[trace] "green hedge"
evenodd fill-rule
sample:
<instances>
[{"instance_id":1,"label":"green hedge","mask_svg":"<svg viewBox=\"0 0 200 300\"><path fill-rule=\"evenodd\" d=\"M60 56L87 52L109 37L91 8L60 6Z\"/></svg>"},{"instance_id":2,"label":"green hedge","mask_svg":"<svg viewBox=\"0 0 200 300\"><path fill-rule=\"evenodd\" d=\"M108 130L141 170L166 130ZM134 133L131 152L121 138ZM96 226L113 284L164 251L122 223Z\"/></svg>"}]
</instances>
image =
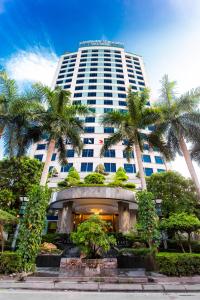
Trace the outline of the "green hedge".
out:
<instances>
[{"instance_id":1,"label":"green hedge","mask_svg":"<svg viewBox=\"0 0 200 300\"><path fill-rule=\"evenodd\" d=\"M6 252L0 253L0 273L3 274L17 273L21 271L21 262L20 257L18 253L19 252L4 251Z\"/></svg>"},{"instance_id":2,"label":"green hedge","mask_svg":"<svg viewBox=\"0 0 200 300\"><path fill-rule=\"evenodd\" d=\"M124 249L120 249L119 252L120 254L125 255L135 255L144 256L151 253L151 250L148 248L123 248Z\"/></svg>"},{"instance_id":3,"label":"green hedge","mask_svg":"<svg viewBox=\"0 0 200 300\"><path fill-rule=\"evenodd\" d=\"M169 276L190 276L196 274L200 274L200 254L186 253L173 253L161 252L156 255L156 262L159 272L165 274Z\"/></svg>"}]
</instances>

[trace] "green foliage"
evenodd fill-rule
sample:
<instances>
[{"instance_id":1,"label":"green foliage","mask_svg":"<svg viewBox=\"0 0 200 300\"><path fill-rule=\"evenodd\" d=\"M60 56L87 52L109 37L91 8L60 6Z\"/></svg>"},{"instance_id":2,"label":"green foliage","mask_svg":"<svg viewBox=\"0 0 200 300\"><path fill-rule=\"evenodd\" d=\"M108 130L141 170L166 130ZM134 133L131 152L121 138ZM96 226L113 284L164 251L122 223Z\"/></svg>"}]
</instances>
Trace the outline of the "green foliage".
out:
<instances>
[{"instance_id":1,"label":"green foliage","mask_svg":"<svg viewBox=\"0 0 200 300\"><path fill-rule=\"evenodd\" d=\"M140 191L142 192L137 192L136 197L136 198L138 202L138 230L142 237L148 244L151 249L153 245L158 243L160 238L160 236L158 228L158 218L156 212L154 198L152 193L145 191Z\"/></svg>"},{"instance_id":2,"label":"green foliage","mask_svg":"<svg viewBox=\"0 0 200 300\"><path fill-rule=\"evenodd\" d=\"M105 178L105 176L99 173L94 172L89 174L84 178L84 182L87 184L104 184Z\"/></svg>"},{"instance_id":3,"label":"green foliage","mask_svg":"<svg viewBox=\"0 0 200 300\"><path fill-rule=\"evenodd\" d=\"M0 253L0 273L3 274L8 274L21 272L21 258L18 252L14 252L6 251L2 253Z\"/></svg>"},{"instance_id":4,"label":"green foliage","mask_svg":"<svg viewBox=\"0 0 200 300\"><path fill-rule=\"evenodd\" d=\"M32 188L28 195L29 200L27 204L24 217L21 224L19 234L19 239L18 250L21 256L22 262L22 267L25 272L30 271L34 269L35 265L35 260L38 253L42 237L42 232L45 225L46 214L46 210L48 205L49 199L49 192L46 188L36 185L32 187Z\"/></svg>"},{"instance_id":5,"label":"green foliage","mask_svg":"<svg viewBox=\"0 0 200 300\"><path fill-rule=\"evenodd\" d=\"M200 254L182 253L171 253L161 252L163 253L158 253L156 256L156 261L159 272L164 274L168 276L191 276L196 274L200 274Z\"/></svg>"},{"instance_id":6,"label":"green foliage","mask_svg":"<svg viewBox=\"0 0 200 300\"><path fill-rule=\"evenodd\" d=\"M73 167L72 166L69 170L68 175L64 180L64 181L59 182L58 185L60 187L67 187L79 185L77 184L80 183L80 176L77 170Z\"/></svg>"},{"instance_id":7,"label":"green foliage","mask_svg":"<svg viewBox=\"0 0 200 300\"><path fill-rule=\"evenodd\" d=\"M120 166L114 176L114 181L118 181L122 182L127 181L129 177L127 175L125 170L121 167Z\"/></svg>"},{"instance_id":8,"label":"green foliage","mask_svg":"<svg viewBox=\"0 0 200 300\"><path fill-rule=\"evenodd\" d=\"M144 256L151 253L151 249L147 248L123 248L119 250L119 253L123 255L139 255Z\"/></svg>"},{"instance_id":9,"label":"green foliage","mask_svg":"<svg viewBox=\"0 0 200 300\"><path fill-rule=\"evenodd\" d=\"M147 180L147 187L148 191L153 193L156 199L162 199L162 212L164 217L168 217L171 213L182 212L184 211L190 213L197 213L198 198L196 192L195 187L191 179L187 179L177 172L171 171L166 171L168 172L156 173L151 175Z\"/></svg>"},{"instance_id":10,"label":"green foliage","mask_svg":"<svg viewBox=\"0 0 200 300\"><path fill-rule=\"evenodd\" d=\"M16 217L9 213L0 209L0 223L1 225L8 224L15 224L19 221L18 220Z\"/></svg>"},{"instance_id":11,"label":"green foliage","mask_svg":"<svg viewBox=\"0 0 200 300\"><path fill-rule=\"evenodd\" d=\"M128 182L122 186L125 188L131 189L135 189L136 187L136 185L134 183Z\"/></svg>"},{"instance_id":12,"label":"green foliage","mask_svg":"<svg viewBox=\"0 0 200 300\"><path fill-rule=\"evenodd\" d=\"M0 209L2 209L8 211L10 210L10 208L13 204L15 200L15 198L11 190L10 190L6 188L1 190L0 191Z\"/></svg>"},{"instance_id":13,"label":"green foliage","mask_svg":"<svg viewBox=\"0 0 200 300\"><path fill-rule=\"evenodd\" d=\"M102 221L99 216L95 215L92 215L89 219L78 225L77 231L72 233L71 234L71 238L74 243L80 248L83 253L87 255L88 258L97 258L109 250L112 244L114 245L116 242L115 238L111 235L107 234L107 226L106 222Z\"/></svg>"},{"instance_id":14,"label":"green foliage","mask_svg":"<svg viewBox=\"0 0 200 300\"><path fill-rule=\"evenodd\" d=\"M180 233L187 233L188 235L188 245L190 252L192 252L191 243L191 233L193 232L197 232L200 228L200 221L196 216L188 214L184 212L180 213L178 213L170 215L170 217L166 219L163 219L160 224L160 229L170 231L174 233L178 238L178 242L179 242L184 253L185 250L181 242L181 238Z\"/></svg>"},{"instance_id":15,"label":"green foliage","mask_svg":"<svg viewBox=\"0 0 200 300\"><path fill-rule=\"evenodd\" d=\"M15 158L14 157L10 159L5 159L0 161L0 198L3 202L7 200L2 198L4 198L4 192L6 189L6 194L10 198L8 207L11 209L15 208L19 209L20 202L19 201L19 197L23 196L27 196L28 191L29 192L33 185L39 183L40 178L43 164L36 159L31 159L27 157ZM7 208L5 206L3 209Z\"/></svg>"}]
</instances>

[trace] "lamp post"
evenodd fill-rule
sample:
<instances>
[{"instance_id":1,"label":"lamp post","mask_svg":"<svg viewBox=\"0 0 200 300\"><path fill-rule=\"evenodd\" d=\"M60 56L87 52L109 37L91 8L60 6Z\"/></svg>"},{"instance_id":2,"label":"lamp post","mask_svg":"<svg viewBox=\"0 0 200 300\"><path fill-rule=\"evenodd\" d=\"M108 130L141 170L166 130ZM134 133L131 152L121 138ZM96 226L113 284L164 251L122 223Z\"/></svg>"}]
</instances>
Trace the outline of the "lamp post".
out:
<instances>
[{"instance_id":1,"label":"lamp post","mask_svg":"<svg viewBox=\"0 0 200 300\"><path fill-rule=\"evenodd\" d=\"M20 202L19 217L19 222L16 227L12 243L11 248L14 251L16 247L16 243L19 232L20 224L20 219L22 219L25 212L26 207L28 200L28 198L26 197L20 197Z\"/></svg>"}]
</instances>

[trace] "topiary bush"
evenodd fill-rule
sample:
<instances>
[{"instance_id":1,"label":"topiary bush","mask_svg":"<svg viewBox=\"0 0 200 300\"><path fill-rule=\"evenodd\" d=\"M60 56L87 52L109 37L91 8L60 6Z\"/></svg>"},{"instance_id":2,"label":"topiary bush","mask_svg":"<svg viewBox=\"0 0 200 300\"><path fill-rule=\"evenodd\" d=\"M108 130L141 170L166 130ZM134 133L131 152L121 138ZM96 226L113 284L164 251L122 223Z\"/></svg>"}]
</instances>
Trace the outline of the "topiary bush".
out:
<instances>
[{"instance_id":1,"label":"topiary bush","mask_svg":"<svg viewBox=\"0 0 200 300\"><path fill-rule=\"evenodd\" d=\"M135 189L136 187L137 186L133 183L129 182L125 184L122 186L129 189Z\"/></svg>"},{"instance_id":2,"label":"topiary bush","mask_svg":"<svg viewBox=\"0 0 200 300\"><path fill-rule=\"evenodd\" d=\"M84 182L87 184L104 184L105 178L106 177L102 174L94 172L95 173L91 173L87 175L84 179Z\"/></svg>"},{"instance_id":3,"label":"topiary bush","mask_svg":"<svg viewBox=\"0 0 200 300\"><path fill-rule=\"evenodd\" d=\"M21 272L22 269L21 264L21 258L18 252L4 251L6 252L0 253L0 272L1 274L5 274L16 273Z\"/></svg>"},{"instance_id":4,"label":"topiary bush","mask_svg":"<svg viewBox=\"0 0 200 300\"><path fill-rule=\"evenodd\" d=\"M162 252L157 254L156 255L156 261L157 267L160 273L162 273L168 276L191 276L196 274L200 274L200 254L186 253L172 253Z\"/></svg>"},{"instance_id":5,"label":"topiary bush","mask_svg":"<svg viewBox=\"0 0 200 300\"><path fill-rule=\"evenodd\" d=\"M42 237L42 232L44 228L45 224L46 215L46 211L48 204L50 195L47 188L35 185L29 193L28 196L29 200L27 204L24 216L22 220L19 232L19 237L18 250L21 256L22 264L23 271L27 272L35 270L35 261L38 254L41 241Z\"/></svg>"}]
</instances>

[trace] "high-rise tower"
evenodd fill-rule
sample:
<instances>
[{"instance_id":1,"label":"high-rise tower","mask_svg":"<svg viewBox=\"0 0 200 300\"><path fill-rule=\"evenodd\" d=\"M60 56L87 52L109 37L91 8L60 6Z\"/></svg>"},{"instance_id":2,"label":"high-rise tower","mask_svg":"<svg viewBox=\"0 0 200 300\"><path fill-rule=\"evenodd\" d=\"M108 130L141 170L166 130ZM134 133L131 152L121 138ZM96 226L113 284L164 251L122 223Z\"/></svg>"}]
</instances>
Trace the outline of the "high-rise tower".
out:
<instances>
[{"instance_id":1,"label":"high-rise tower","mask_svg":"<svg viewBox=\"0 0 200 300\"><path fill-rule=\"evenodd\" d=\"M60 86L64 89L71 91L71 99L72 103L79 103L86 104L90 107L94 114L85 118L85 132L82 137L84 144L84 148L79 158L70 147L70 141L66 140L67 148L68 165L64 166L59 165L56 152L52 155L51 168L56 167L60 178L65 178L71 166L74 166L80 173L82 178L88 173L94 171L98 164L104 164L105 171L111 174L115 172L119 167L123 167L129 176L130 180L138 182L136 175L138 168L133 151L133 157L129 163L123 153L125 140L106 152L104 157L100 159L100 150L104 141L110 133L114 132L114 128L101 126L101 116L105 113L117 109L122 111L126 111L126 101L127 91L130 85L133 91L139 91L148 86L148 82L142 57L132 53L126 52L122 44L108 41L86 41L80 43L78 50L75 52L67 52L61 56L58 65L55 75L52 87ZM148 176L155 172L161 172L166 169L162 155L155 149L150 149L148 143L144 144L143 161L145 173ZM46 151L46 141L42 141L33 147L32 155L42 161L45 161ZM151 131L153 127L148 127L147 132Z\"/></svg>"}]
</instances>

